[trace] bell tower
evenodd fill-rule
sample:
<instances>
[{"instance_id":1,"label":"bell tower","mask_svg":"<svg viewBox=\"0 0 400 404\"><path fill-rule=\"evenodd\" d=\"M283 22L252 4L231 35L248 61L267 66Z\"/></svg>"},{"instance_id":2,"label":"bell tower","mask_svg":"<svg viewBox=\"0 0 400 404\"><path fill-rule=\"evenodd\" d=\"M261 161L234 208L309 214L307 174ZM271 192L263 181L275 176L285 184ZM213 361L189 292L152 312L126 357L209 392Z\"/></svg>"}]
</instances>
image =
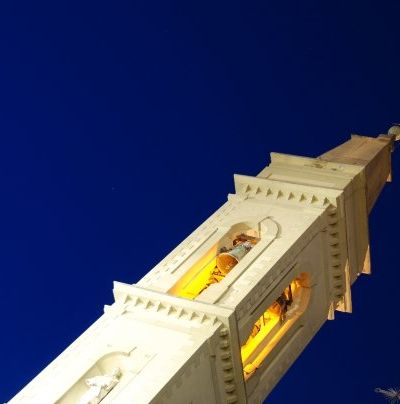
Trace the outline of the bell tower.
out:
<instances>
[{"instance_id":1,"label":"bell tower","mask_svg":"<svg viewBox=\"0 0 400 404\"><path fill-rule=\"evenodd\" d=\"M104 314L68 348L11 400L9 404L94 403L146 404L261 403L327 319L334 319L335 310L352 312L351 285L359 275L370 273L368 215L385 183L391 180L391 155L393 144L400 132L398 126L376 138L353 135L349 141L316 158L271 153L271 163L256 176L234 175L235 191L222 206L145 276L134 285L114 282L114 304L105 307Z\"/></svg>"}]
</instances>

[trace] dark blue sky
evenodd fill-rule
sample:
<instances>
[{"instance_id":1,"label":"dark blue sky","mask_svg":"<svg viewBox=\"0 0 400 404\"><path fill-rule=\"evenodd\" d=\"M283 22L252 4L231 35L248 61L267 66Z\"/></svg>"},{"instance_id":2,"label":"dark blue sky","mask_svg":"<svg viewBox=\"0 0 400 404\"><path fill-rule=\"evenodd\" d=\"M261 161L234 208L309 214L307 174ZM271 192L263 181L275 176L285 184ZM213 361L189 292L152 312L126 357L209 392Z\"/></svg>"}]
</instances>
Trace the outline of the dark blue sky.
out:
<instances>
[{"instance_id":1,"label":"dark blue sky","mask_svg":"<svg viewBox=\"0 0 400 404\"><path fill-rule=\"evenodd\" d=\"M322 1L186 2L151 1L135 2L34 2L4 1L0 3L0 169L1 198L0 245L2 328L1 335L0 402L8 400L89 326L101 314L103 305L112 303L112 280L134 283L226 200L226 195L233 190L233 172L255 175L268 163L270 150L314 157L346 140L350 133L377 135L400 119L400 41L398 1ZM394 182L385 189L370 219L373 276L359 279L353 290L354 315L338 315L336 321L327 323L271 395L267 403L344 404L385 402L372 389L400 385L399 371L398 248L400 181L400 152L394 158Z\"/></svg>"}]
</instances>

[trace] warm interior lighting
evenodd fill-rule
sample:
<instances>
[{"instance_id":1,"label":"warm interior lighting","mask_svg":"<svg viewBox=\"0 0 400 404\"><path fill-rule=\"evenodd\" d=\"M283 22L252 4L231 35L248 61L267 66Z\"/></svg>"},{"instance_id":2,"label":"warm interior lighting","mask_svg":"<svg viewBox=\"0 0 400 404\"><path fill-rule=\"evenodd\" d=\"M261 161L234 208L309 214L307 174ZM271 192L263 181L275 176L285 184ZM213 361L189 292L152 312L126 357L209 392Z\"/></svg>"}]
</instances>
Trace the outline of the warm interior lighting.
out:
<instances>
[{"instance_id":1,"label":"warm interior lighting","mask_svg":"<svg viewBox=\"0 0 400 404\"><path fill-rule=\"evenodd\" d=\"M210 250L185 273L169 292L175 296L193 299L198 296L205 287L212 273L216 267L216 260L218 249L216 244Z\"/></svg>"},{"instance_id":2,"label":"warm interior lighting","mask_svg":"<svg viewBox=\"0 0 400 404\"><path fill-rule=\"evenodd\" d=\"M249 379L262 364L265 359L283 336L304 311L308 301L309 292L307 283L308 277L305 273L298 278L294 279L291 283L282 293L277 299L263 314L255 323L251 332L246 342L241 346L241 353L245 380Z\"/></svg>"},{"instance_id":3,"label":"warm interior lighting","mask_svg":"<svg viewBox=\"0 0 400 404\"><path fill-rule=\"evenodd\" d=\"M199 295L212 284L220 282L232 269L253 247L260 239L251 234L255 233L247 232L234 235L231 237L225 237L224 242L216 244L183 275L175 285L168 291L175 296L191 299L195 299Z\"/></svg>"}]
</instances>

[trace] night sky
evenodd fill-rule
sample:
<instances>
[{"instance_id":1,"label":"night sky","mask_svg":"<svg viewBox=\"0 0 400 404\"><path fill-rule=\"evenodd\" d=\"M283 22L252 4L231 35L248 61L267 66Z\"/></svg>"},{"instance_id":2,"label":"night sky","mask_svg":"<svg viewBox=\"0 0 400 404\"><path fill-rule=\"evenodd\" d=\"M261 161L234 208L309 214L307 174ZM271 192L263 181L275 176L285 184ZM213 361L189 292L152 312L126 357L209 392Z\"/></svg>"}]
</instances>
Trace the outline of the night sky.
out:
<instances>
[{"instance_id":1,"label":"night sky","mask_svg":"<svg viewBox=\"0 0 400 404\"><path fill-rule=\"evenodd\" d=\"M351 133L377 136L400 119L400 2L396 1L309 1L175 2L150 0L141 2L37 2L1 1L0 6L0 269L1 337L0 402L7 401L15 394L101 315L104 304L112 304L112 280L135 283L226 200L227 194L233 192L233 173L255 175L269 163L269 152L273 151L314 157L348 139ZM385 403L373 389L400 386L399 315L398 288L399 278L398 247L400 220L400 150L393 157L394 182L385 188L369 219L373 276L359 278L353 289L353 315L339 313L335 321L326 323L266 401L270 404L294 403L315 404Z\"/></svg>"}]
</instances>

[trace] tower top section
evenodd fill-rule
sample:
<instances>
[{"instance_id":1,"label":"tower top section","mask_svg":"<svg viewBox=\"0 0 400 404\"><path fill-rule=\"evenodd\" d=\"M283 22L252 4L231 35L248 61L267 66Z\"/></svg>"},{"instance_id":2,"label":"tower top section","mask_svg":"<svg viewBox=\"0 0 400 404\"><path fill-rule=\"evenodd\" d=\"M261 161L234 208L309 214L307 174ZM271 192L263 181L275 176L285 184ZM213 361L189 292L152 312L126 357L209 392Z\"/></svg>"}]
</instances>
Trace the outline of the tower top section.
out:
<instances>
[{"instance_id":1,"label":"tower top section","mask_svg":"<svg viewBox=\"0 0 400 404\"><path fill-rule=\"evenodd\" d=\"M376 138L356 135L352 135L350 140L323 154L319 158L323 161L349 164L363 167L364 171L366 188L366 200L368 213L371 211L386 181L391 181L391 154L396 136L394 133L387 135L381 135Z\"/></svg>"}]
</instances>

